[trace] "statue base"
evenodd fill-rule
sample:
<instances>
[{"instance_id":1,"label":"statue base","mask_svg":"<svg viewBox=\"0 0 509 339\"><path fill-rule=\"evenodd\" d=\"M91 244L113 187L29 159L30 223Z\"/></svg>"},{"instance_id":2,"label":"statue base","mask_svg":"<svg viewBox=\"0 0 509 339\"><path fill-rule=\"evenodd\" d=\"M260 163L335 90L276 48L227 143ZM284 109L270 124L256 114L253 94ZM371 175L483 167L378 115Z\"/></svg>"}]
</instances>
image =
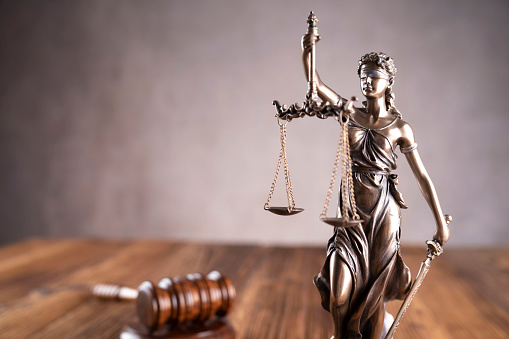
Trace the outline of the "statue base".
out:
<instances>
[{"instance_id":1,"label":"statue base","mask_svg":"<svg viewBox=\"0 0 509 339\"><path fill-rule=\"evenodd\" d=\"M120 335L120 339L199 339L235 339L235 332L230 322L224 318L214 318L203 323L199 323L172 328L165 328L155 331L150 331L138 322L131 323L125 327Z\"/></svg>"}]
</instances>

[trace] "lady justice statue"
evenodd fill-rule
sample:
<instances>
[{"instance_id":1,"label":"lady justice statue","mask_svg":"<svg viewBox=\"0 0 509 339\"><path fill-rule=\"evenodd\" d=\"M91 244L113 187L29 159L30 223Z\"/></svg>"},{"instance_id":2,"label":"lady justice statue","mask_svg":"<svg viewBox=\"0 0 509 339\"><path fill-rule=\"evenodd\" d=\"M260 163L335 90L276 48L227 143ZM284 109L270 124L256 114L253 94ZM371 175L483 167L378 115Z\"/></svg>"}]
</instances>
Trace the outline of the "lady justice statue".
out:
<instances>
[{"instance_id":1,"label":"lady justice statue","mask_svg":"<svg viewBox=\"0 0 509 339\"><path fill-rule=\"evenodd\" d=\"M308 19L308 29L302 40L302 55L305 72L309 83L309 92L304 106L292 105L289 109L275 101L278 111L278 120L313 115L323 118L334 116L344 123L345 139L349 154L352 196L339 195L338 216L352 217L353 222L334 225L334 232L328 243L326 260L319 274L313 280L320 293L323 307L332 314L335 339L384 339L394 319L385 309L385 304L392 300L412 297L423 278L412 285L410 271L403 261L400 252L400 208L407 208L397 188L398 176L392 172L396 169L397 147L403 153L432 212L436 225L436 231L430 244L437 248L446 243L450 235L447 216L443 215L434 186L420 158L412 129L394 105L393 85L397 71L392 58L383 53L369 53L361 57L357 71L360 78L360 88L366 99L362 107L355 107L322 82L314 66L315 45L320 39L316 26L317 18L312 12ZM289 215L303 209L294 209L293 194L290 195L288 210L284 209L282 213ZM282 155L286 154L282 138ZM281 128L286 133L284 125L280 123ZM429 260L434 258L428 253ZM318 97L324 102L318 103ZM286 156L284 158L287 173Z\"/></svg>"},{"instance_id":2,"label":"lady justice statue","mask_svg":"<svg viewBox=\"0 0 509 339\"><path fill-rule=\"evenodd\" d=\"M392 171L396 169L397 147L403 153L434 216L437 229L433 237L441 246L448 240L450 233L433 184L420 158L412 129L394 105L393 87L397 69L392 58L383 53L368 53L360 58L357 72L360 78L360 88L366 99L363 107L354 107L349 113L348 131L354 191L357 212L363 222L356 227L335 227L334 235L329 240L326 260L320 272L314 280L322 299L322 306L331 313L334 323L334 339L378 339L384 337L394 318L385 310L385 303L395 299L403 299L409 291L411 283L410 273L400 254L400 208L407 208L397 188L398 178ZM347 101L323 83L315 70L314 76L318 96L324 101L338 105L343 104ZM302 53L305 72L309 75L311 49L321 38L311 30L302 39Z\"/></svg>"}]
</instances>

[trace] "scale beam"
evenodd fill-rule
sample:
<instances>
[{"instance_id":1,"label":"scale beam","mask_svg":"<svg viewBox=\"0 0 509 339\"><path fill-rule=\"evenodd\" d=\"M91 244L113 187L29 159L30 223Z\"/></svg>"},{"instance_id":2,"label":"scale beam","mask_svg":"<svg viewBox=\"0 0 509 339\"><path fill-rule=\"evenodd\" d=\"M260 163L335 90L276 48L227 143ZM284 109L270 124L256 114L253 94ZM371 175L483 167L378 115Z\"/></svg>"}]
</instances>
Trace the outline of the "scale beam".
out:
<instances>
[{"instance_id":1,"label":"scale beam","mask_svg":"<svg viewBox=\"0 0 509 339\"><path fill-rule=\"evenodd\" d=\"M345 114L343 113L349 114L353 108L353 103L358 99L354 95L349 101L340 105L332 104L328 102L317 102L313 100L308 100L304 102L302 106L296 103L288 107L287 105L281 105L278 100L274 100L273 103L276 107L277 112L276 117L281 120L285 120L290 121L295 118L299 118L307 116L315 116L321 119L325 119L329 117L335 117L338 121L341 116L346 123Z\"/></svg>"},{"instance_id":2,"label":"scale beam","mask_svg":"<svg viewBox=\"0 0 509 339\"><path fill-rule=\"evenodd\" d=\"M324 102L306 101L302 106L296 103L288 107L287 105L281 105L278 100L274 100L273 103L276 107L277 112L276 117L282 120L290 121L295 118L300 118L306 116L315 116L321 119L325 119L329 117L335 117L339 119L344 105L339 106Z\"/></svg>"}]
</instances>

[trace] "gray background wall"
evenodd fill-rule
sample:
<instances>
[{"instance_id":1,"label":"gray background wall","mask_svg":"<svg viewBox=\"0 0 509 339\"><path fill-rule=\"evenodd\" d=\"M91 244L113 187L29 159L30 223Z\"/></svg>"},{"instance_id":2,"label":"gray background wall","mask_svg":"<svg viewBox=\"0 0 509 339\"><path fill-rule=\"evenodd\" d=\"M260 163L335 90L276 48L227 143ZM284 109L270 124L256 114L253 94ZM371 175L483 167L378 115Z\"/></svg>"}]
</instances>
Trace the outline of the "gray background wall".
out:
<instances>
[{"instance_id":1,"label":"gray background wall","mask_svg":"<svg viewBox=\"0 0 509 339\"><path fill-rule=\"evenodd\" d=\"M370 51L383 51L394 57L399 71L395 85L396 105L414 129L425 164L436 185L444 210L455 217L451 245L508 245L509 239L507 220L509 119L507 108L509 69L509 3L504 0L468 1L453 0L405 1L189 1L0 1L0 240L4 243L35 236L151 237L212 242L324 245L332 230L317 219L323 206L339 132L336 122L308 118L292 121L288 127L288 155L297 203L307 211L291 218L278 217L262 210L272 180L279 150L279 131L274 117L273 98L288 104L303 100L307 86L300 61L300 37L305 31L307 14L313 9L319 18L318 68L325 82L343 96L360 95L356 67L359 56ZM403 211L403 243L421 243L433 234L433 218L402 155L400 159L400 187L411 209ZM284 182L281 176L274 201L284 203Z\"/></svg>"}]
</instances>

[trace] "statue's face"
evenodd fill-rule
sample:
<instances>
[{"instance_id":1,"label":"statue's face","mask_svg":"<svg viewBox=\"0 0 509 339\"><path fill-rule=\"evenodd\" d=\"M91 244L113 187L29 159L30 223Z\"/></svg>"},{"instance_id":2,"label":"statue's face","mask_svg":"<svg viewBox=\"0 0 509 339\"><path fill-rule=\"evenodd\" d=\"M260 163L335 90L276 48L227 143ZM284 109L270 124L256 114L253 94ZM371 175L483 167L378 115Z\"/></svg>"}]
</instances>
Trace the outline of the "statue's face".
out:
<instances>
[{"instance_id":1,"label":"statue's face","mask_svg":"<svg viewBox=\"0 0 509 339\"><path fill-rule=\"evenodd\" d=\"M361 66L360 77L360 82L361 90L364 96L369 97L379 98L385 95L385 91L389 85L389 77L387 73L382 69L376 66L376 64L366 64Z\"/></svg>"}]
</instances>

